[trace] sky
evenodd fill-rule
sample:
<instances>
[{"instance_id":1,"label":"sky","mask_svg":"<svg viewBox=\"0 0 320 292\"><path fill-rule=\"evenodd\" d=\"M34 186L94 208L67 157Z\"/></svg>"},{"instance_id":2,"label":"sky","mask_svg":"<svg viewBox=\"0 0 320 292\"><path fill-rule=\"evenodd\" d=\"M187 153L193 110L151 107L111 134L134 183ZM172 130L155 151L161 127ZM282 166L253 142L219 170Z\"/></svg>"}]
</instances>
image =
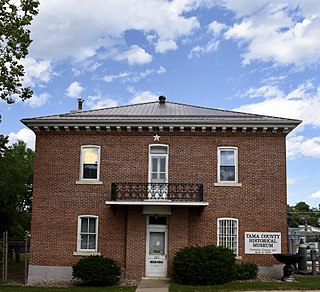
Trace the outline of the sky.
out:
<instances>
[{"instance_id":1,"label":"sky","mask_svg":"<svg viewBox=\"0 0 320 292\"><path fill-rule=\"evenodd\" d=\"M24 61L25 73L24 85L31 86L34 92L33 98L24 102L18 100L11 106L0 100L0 113L2 117L0 133L9 136L11 144L21 138L34 150L35 135L19 121L23 118L63 113L77 108L77 98L81 96L84 100L84 110L124 105L157 100L159 95L166 95L167 101L303 120L300 126L287 136L287 160L288 204L293 205L303 200L311 207L320 207L320 39L319 35L320 19L320 0L236 0L89 0L40 0L39 14L35 17L30 28L33 41L30 47L30 53Z\"/></svg>"}]
</instances>

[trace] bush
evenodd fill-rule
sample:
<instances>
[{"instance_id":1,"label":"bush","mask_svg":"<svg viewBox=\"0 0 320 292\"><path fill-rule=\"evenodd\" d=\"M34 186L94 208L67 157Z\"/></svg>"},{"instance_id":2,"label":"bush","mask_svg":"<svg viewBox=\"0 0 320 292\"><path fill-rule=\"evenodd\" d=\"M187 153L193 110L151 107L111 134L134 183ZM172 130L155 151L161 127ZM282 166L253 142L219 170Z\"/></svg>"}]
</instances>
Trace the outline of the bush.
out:
<instances>
[{"instance_id":1,"label":"bush","mask_svg":"<svg viewBox=\"0 0 320 292\"><path fill-rule=\"evenodd\" d=\"M90 256L80 259L73 267L73 277L87 282L91 285L96 286L110 286L115 285L119 282L121 273L121 269L119 264L114 260L110 258L99 256Z\"/></svg>"},{"instance_id":2,"label":"bush","mask_svg":"<svg viewBox=\"0 0 320 292\"><path fill-rule=\"evenodd\" d=\"M197 247L186 247L177 252L173 261L173 277L175 282L179 284L190 285L207 285L222 284L233 280L235 265L235 256L231 250L220 246L208 245L209 246Z\"/></svg>"},{"instance_id":3,"label":"bush","mask_svg":"<svg viewBox=\"0 0 320 292\"><path fill-rule=\"evenodd\" d=\"M256 263L251 263L247 262L249 263L245 263L237 264L235 267L235 279L238 280L244 280L253 279L257 277L258 273L258 267Z\"/></svg>"}]
</instances>

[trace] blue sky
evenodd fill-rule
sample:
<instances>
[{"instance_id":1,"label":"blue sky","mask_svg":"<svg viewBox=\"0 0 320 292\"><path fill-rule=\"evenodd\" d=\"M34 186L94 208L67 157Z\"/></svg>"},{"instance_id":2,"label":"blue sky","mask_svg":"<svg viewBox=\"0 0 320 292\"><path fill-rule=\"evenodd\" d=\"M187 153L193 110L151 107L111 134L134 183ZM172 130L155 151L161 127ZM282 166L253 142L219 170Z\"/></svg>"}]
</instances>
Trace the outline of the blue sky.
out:
<instances>
[{"instance_id":1,"label":"blue sky","mask_svg":"<svg viewBox=\"0 0 320 292\"><path fill-rule=\"evenodd\" d=\"M304 120L302 124L287 137L288 204L293 205L302 200L312 207L318 207L320 202L320 52L320 0L267 1L263 0L175 0L171 1L151 0L146 1L136 0L40 0L40 10L30 27L33 41L28 58L24 62L26 73L24 84L31 86L34 91L33 98L25 102L17 101L12 106L0 101L0 111L2 118L0 133L9 135L11 144L21 138L34 148L34 134L19 122L22 118L67 112L77 107L77 97L85 99L84 109L90 109L157 100L159 95L165 95L169 101Z\"/></svg>"}]
</instances>

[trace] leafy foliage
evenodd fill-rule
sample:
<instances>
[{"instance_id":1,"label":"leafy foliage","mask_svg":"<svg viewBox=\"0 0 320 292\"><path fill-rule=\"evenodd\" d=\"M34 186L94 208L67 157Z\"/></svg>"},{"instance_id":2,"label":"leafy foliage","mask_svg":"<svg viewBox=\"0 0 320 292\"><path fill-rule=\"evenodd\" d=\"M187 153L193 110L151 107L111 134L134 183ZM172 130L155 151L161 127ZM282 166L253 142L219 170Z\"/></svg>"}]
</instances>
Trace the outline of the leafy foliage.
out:
<instances>
[{"instance_id":1,"label":"leafy foliage","mask_svg":"<svg viewBox=\"0 0 320 292\"><path fill-rule=\"evenodd\" d=\"M310 206L304 202L299 202L294 206L289 206L288 204L288 223L289 227L298 227L298 225L303 225L306 223L313 226L320 226L320 209L312 208L310 208Z\"/></svg>"},{"instance_id":2,"label":"leafy foliage","mask_svg":"<svg viewBox=\"0 0 320 292\"><path fill-rule=\"evenodd\" d=\"M193 247L186 247L177 252L173 261L173 278L176 283L187 285L210 285L227 283L233 279L235 264L235 256L230 249L219 246L210 245L201 247L197 246Z\"/></svg>"},{"instance_id":3,"label":"leafy foliage","mask_svg":"<svg viewBox=\"0 0 320 292\"><path fill-rule=\"evenodd\" d=\"M15 237L10 240L19 240L24 238L24 230L30 229L30 216L32 193L33 165L34 157L34 152L30 149L26 147L26 143L21 140L10 146L5 145L2 156L0 153L0 232L7 231Z\"/></svg>"},{"instance_id":4,"label":"leafy foliage","mask_svg":"<svg viewBox=\"0 0 320 292\"><path fill-rule=\"evenodd\" d=\"M250 262L245 263L243 262L239 264L236 264L235 268L235 272L234 276L236 280L244 280L255 279L258 275L258 267L256 263Z\"/></svg>"},{"instance_id":5,"label":"leafy foliage","mask_svg":"<svg viewBox=\"0 0 320 292\"><path fill-rule=\"evenodd\" d=\"M91 285L96 286L110 286L115 285L119 282L121 274L121 269L119 264L114 260L110 258L99 256L90 256L80 259L73 267L73 277L87 282Z\"/></svg>"},{"instance_id":6,"label":"leafy foliage","mask_svg":"<svg viewBox=\"0 0 320 292\"><path fill-rule=\"evenodd\" d=\"M22 82L24 75L24 68L20 61L28 55L28 48L32 41L30 38L30 30L25 28L30 25L33 18L38 12L39 0L22 0L18 1L2 0L0 2L0 97L8 103L13 103L14 101L11 95L18 95L23 100L30 98L33 92L29 87L23 87Z\"/></svg>"}]
</instances>

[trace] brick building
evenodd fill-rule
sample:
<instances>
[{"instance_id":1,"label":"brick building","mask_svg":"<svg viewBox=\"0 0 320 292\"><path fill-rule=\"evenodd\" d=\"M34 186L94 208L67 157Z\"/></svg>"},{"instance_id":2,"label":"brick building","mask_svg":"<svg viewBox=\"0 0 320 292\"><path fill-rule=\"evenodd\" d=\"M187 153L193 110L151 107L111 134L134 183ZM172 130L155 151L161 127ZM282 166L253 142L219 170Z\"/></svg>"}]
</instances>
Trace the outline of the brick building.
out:
<instances>
[{"instance_id":1,"label":"brick building","mask_svg":"<svg viewBox=\"0 0 320 292\"><path fill-rule=\"evenodd\" d=\"M72 265L85 255L98 254L114 258L120 262L126 279L138 279L145 276L171 277L173 255L183 246L212 244L226 246L232 249L239 260L257 262L262 273L272 273L277 264L271 253L287 252L286 151L286 135L298 125L301 121L193 106L166 101L165 97L160 97L158 102L154 102L87 111L82 111L81 101L78 109L65 114L25 119L21 121L36 133L36 144L31 241L31 256L29 270L29 283L72 279Z\"/></svg>"}]
</instances>

